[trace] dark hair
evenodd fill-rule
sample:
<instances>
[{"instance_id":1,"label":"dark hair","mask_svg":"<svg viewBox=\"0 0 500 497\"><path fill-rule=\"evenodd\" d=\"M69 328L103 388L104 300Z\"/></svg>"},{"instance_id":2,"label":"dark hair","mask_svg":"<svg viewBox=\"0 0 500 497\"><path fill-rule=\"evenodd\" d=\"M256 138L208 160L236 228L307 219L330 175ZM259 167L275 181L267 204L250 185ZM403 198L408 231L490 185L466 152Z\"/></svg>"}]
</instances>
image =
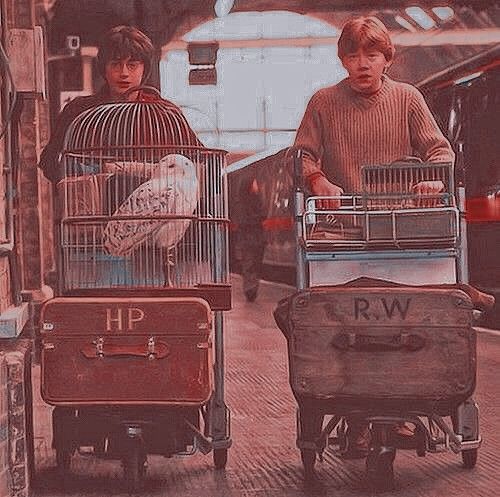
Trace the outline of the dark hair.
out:
<instances>
[{"instance_id":1,"label":"dark hair","mask_svg":"<svg viewBox=\"0 0 500 497\"><path fill-rule=\"evenodd\" d=\"M113 28L107 32L101 40L98 50L97 59L98 69L104 78L106 64L113 60L121 60L130 57L135 60L141 60L144 64L144 72L143 81L147 79L150 75L154 48L150 38L136 28L131 26L120 25Z\"/></svg>"},{"instance_id":2,"label":"dark hair","mask_svg":"<svg viewBox=\"0 0 500 497\"><path fill-rule=\"evenodd\" d=\"M338 42L338 55L340 59L351 53L355 52L361 48L373 48L383 53L386 61L391 62L394 56L395 49L385 25L377 18L373 16L359 17L349 20L344 26Z\"/></svg>"}]
</instances>

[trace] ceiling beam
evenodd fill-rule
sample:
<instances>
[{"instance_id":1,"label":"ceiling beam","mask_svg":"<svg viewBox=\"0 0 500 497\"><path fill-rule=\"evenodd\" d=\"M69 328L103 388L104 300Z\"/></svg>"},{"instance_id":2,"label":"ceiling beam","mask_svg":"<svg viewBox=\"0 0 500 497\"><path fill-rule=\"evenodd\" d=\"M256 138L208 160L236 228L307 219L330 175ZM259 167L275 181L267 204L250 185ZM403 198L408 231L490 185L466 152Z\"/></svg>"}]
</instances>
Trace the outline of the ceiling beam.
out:
<instances>
[{"instance_id":1,"label":"ceiling beam","mask_svg":"<svg viewBox=\"0 0 500 497\"><path fill-rule=\"evenodd\" d=\"M312 12L324 12L344 10L351 11L370 9L390 9L405 8L410 6L417 5L426 8L448 5L452 7L463 6L467 6L479 10L496 5L497 0L253 0L250 2L247 0L235 0L232 12L251 11L286 10L303 13Z\"/></svg>"},{"instance_id":2,"label":"ceiling beam","mask_svg":"<svg viewBox=\"0 0 500 497\"><path fill-rule=\"evenodd\" d=\"M395 45L408 47L417 46L422 46L426 47L450 45L461 46L488 45L500 44L500 28L486 28L482 29L436 30L431 31L409 32L397 32L390 34ZM304 47L316 45L322 45L337 44L338 36L327 37L283 38L239 40L219 40L219 48L229 48L270 47L268 46ZM169 43L163 47L162 53L164 54L172 50L186 50L188 43L182 40L178 40Z\"/></svg>"}]
</instances>

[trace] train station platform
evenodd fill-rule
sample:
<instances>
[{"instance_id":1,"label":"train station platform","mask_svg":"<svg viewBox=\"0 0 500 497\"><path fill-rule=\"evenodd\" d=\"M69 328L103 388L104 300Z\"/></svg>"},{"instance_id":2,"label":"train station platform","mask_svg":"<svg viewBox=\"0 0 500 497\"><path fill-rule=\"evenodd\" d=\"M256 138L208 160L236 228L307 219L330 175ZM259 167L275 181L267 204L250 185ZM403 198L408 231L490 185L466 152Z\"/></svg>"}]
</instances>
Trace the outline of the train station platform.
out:
<instances>
[{"instance_id":1,"label":"train station platform","mask_svg":"<svg viewBox=\"0 0 500 497\"><path fill-rule=\"evenodd\" d=\"M288 381L286 340L274 324L272 312L278 300L293 291L291 287L263 282L256 303L247 303L244 298L239 277L233 276L233 310L226 314L226 399L231 412L233 444L225 471L215 471L211 455L167 458L149 456L145 487L140 495L155 497L287 497L326 496L345 497L374 495L364 481L365 460L343 461L327 450L323 462L316 463L320 482L313 486L304 484L299 452L295 446L295 404ZM476 399L480 406L483 443L476 468L468 471L462 467L460 455L447 452L418 458L413 451L398 451L395 463L396 489L383 496L425 497L496 497L498 493L498 454L500 450L500 398L498 394L500 383L500 334L483 329L478 334L478 383ZM37 497L88 496L126 496L120 462L99 459L78 454L72 462L71 477L63 483L55 469L55 456L51 446L50 408L39 397L39 366L34 366L36 475L33 495Z\"/></svg>"}]
</instances>

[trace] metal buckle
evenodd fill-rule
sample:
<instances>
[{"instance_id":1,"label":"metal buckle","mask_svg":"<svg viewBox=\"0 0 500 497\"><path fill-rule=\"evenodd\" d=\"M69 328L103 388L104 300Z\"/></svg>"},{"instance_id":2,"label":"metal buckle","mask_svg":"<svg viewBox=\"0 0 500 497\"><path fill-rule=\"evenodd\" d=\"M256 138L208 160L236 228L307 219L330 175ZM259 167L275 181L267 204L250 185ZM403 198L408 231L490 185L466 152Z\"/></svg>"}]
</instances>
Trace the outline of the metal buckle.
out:
<instances>
[{"instance_id":1,"label":"metal buckle","mask_svg":"<svg viewBox=\"0 0 500 497\"><path fill-rule=\"evenodd\" d=\"M104 339L101 337L99 337L93 342L96 346L96 356L101 357L101 359L104 355Z\"/></svg>"},{"instance_id":2,"label":"metal buckle","mask_svg":"<svg viewBox=\"0 0 500 497\"><path fill-rule=\"evenodd\" d=\"M154 337L150 337L148 340L147 348L148 352L148 359L150 360L154 360L155 358L156 353L155 348L155 341Z\"/></svg>"}]
</instances>

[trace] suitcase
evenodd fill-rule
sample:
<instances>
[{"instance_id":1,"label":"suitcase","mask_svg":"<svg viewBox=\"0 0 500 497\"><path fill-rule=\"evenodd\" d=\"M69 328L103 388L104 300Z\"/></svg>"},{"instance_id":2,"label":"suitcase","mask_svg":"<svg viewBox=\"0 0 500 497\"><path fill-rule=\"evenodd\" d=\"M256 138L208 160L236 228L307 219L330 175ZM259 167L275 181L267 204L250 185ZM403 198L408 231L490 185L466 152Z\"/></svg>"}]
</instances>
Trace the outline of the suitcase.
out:
<instances>
[{"instance_id":1,"label":"suitcase","mask_svg":"<svg viewBox=\"0 0 500 497\"><path fill-rule=\"evenodd\" d=\"M56 184L56 189L59 206L65 217L82 216L96 216L106 214L106 194L107 184L112 174L98 173L100 174L89 174L78 176L64 178Z\"/></svg>"},{"instance_id":2,"label":"suitcase","mask_svg":"<svg viewBox=\"0 0 500 497\"><path fill-rule=\"evenodd\" d=\"M212 315L209 305L201 298L94 298L60 297L47 302L41 310L41 355L42 397L48 403L61 406L86 405L202 405L210 398L213 388Z\"/></svg>"},{"instance_id":3,"label":"suitcase","mask_svg":"<svg viewBox=\"0 0 500 497\"><path fill-rule=\"evenodd\" d=\"M472 303L469 296L460 290L452 289L397 287L362 288L339 286L335 287L317 287L297 292L288 299L286 312L278 308L275 314L278 323L288 336L290 385L298 401L327 401L338 409L367 408L418 409L447 415L474 392L476 372L476 338L472 323Z\"/></svg>"}]
</instances>

